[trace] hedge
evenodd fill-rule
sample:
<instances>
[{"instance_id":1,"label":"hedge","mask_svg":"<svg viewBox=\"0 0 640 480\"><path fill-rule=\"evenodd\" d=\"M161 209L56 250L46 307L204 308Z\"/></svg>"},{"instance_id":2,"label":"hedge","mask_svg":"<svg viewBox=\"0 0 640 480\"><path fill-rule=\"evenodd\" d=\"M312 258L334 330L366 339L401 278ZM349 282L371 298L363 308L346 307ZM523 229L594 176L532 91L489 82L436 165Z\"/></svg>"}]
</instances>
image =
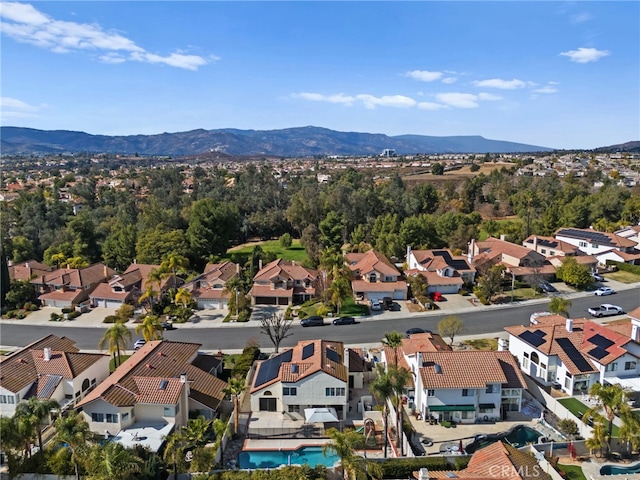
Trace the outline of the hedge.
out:
<instances>
[{"instance_id":1,"label":"hedge","mask_svg":"<svg viewBox=\"0 0 640 480\"><path fill-rule=\"evenodd\" d=\"M613 261L611 260L607 260L606 263L608 265L612 265L616 266L619 270L625 271L639 275L640 275L640 265L634 265L622 262Z\"/></svg>"},{"instance_id":2,"label":"hedge","mask_svg":"<svg viewBox=\"0 0 640 480\"><path fill-rule=\"evenodd\" d=\"M455 469L458 466L453 466L443 457L415 457L411 458L404 458L386 459L381 465L383 472L383 478L389 479L412 478L412 473L421 469L419 468L426 468L430 471L443 471Z\"/></svg>"}]
</instances>

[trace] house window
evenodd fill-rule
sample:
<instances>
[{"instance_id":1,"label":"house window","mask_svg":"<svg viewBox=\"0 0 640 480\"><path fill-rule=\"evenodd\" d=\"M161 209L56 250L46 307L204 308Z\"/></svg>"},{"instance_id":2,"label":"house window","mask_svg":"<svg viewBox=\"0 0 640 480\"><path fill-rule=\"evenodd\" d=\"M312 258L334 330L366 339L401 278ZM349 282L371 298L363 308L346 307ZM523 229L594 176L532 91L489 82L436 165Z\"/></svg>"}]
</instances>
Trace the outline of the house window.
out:
<instances>
[{"instance_id":1,"label":"house window","mask_svg":"<svg viewBox=\"0 0 640 480\"><path fill-rule=\"evenodd\" d=\"M462 389L462 396L464 397L468 396L472 396L473 394L473 390L469 389Z\"/></svg>"},{"instance_id":2,"label":"house window","mask_svg":"<svg viewBox=\"0 0 640 480\"><path fill-rule=\"evenodd\" d=\"M523 355L523 360L522 365L523 363L523 368L526 369L529 367L529 353L525 352Z\"/></svg>"},{"instance_id":3,"label":"house window","mask_svg":"<svg viewBox=\"0 0 640 480\"><path fill-rule=\"evenodd\" d=\"M129 417L129 413L127 412L123 413L122 414L122 420L123 422L127 421Z\"/></svg>"},{"instance_id":4,"label":"house window","mask_svg":"<svg viewBox=\"0 0 640 480\"><path fill-rule=\"evenodd\" d=\"M345 396L346 391L344 387L326 387L325 391L325 395L330 397L337 396Z\"/></svg>"},{"instance_id":5,"label":"house window","mask_svg":"<svg viewBox=\"0 0 640 480\"><path fill-rule=\"evenodd\" d=\"M92 413L91 416L93 422L103 423L104 421L104 414L102 413Z\"/></svg>"},{"instance_id":6,"label":"house window","mask_svg":"<svg viewBox=\"0 0 640 480\"><path fill-rule=\"evenodd\" d=\"M106 422L109 423L117 423L118 421L118 414L111 414L107 413L105 417Z\"/></svg>"},{"instance_id":7,"label":"house window","mask_svg":"<svg viewBox=\"0 0 640 480\"><path fill-rule=\"evenodd\" d=\"M5 395L0 395L0 404L6 404L7 402L7 396Z\"/></svg>"},{"instance_id":8,"label":"house window","mask_svg":"<svg viewBox=\"0 0 640 480\"><path fill-rule=\"evenodd\" d=\"M494 408L479 408L479 413L493 413Z\"/></svg>"},{"instance_id":9,"label":"house window","mask_svg":"<svg viewBox=\"0 0 640 480\"><path fill-rule=\"evenodd\" d=\"M608 365L606 365L605 370L607 372L613 372L617 371L618 367L617 362L616 364L615 362Z\"/></svg>"},{"instance_id":10,"label":"house window","mask_svg":"<svg viewBox=\"0 0 640 480\"><path fill-rule=\"evenodd\" d=\"M635 361L627 361L629 362L625 362L625 370L635 370L637 365Z\"/></svg>"},{"instance_id":11,"label":"house window","mask_svg":"<svg viewBox=\"0 0 640 480\"><path fill-rule=\"evenodd\" d=\"M564 385L566 389L570 389L571 383L571 379L570 377L566 377L565 380Z\"/></svg>"},{"instance_id":12,"label":"house window","mask_svg":"<svg viewBox=\"0 0 640 480\"><path fill-rule=\"evenodd\" d=\"M546 254L546 249L542 248L541 251L542 254Z\"/></svg>"},{"instance_id":13,"label":"house window","mask_svg":"<svg viewBox=\"0 0 640 480\"><path fill-rule=\"evenodd\" d=\"M300 405L288 405L288 411L291 413L300 413Z\"/></svg>"},{"instance_id":14,"label":"house window","mask_svg":"<svg viewBox=\"0 0 640 480\"><path fill-rule=\"evenodd\" d=\"M548 253L552 256L555 255L555 251L552 250Z\"/></svg>"},{"instance_id":15,"label":"house window","mask_svg":"<svg viewBox=\"0 0 640 480\"><path fill-rule=\"evenodd\" d=\"M10 395L7 395L8 404L14 404L14 400L15 402L14 396Z\"/></svg>"},{"instance_id":16,"label":"house window","mask_svg":"<svg viewBox=\"0 0 640 480\"><path fill-rule=\"evenodd\" d=\"M301 285L301 280L295 280L295 285L297 285L297 286Z\"/></svg>"},{"instance_id":17,"label":"house window","mask_svg":"<svg viewBox=\"0 0 640 480\"><path fill-rule=\"evenodd\" d=\"M435 395L435 390L433 389L428 389L427 392L427 397L434 397Z\"/></svg>"},{"instance_id":18,"label":"house window","mask_svg":"<svg viewBox=\"0 0 640 480\"><path fill-rule=\"evenodd\" d=\"M373 273L369 275L369 282L371 283L375 283L377 280L377 275L374 273Z\"/></svg>"},{"instance_id":19,"label":"house window","mask_svg":"<svg viewBox=\"0 0 640 480\"><path fill-rule=\"evenodd\" d=\"M587 242L581 241L579 243L579 247L587 247Z\"/></svg>"},{"instance_id":20,"label":"house window","mask_svg":"<svg viewBox=\"0 0 640 480\"><path fill-rule=\"evenodd\" d=\"M492 384L488 384L486 387L485 393L492 394L490 393L494 393L494 385Z\"/></svg>"},{"instance_id":21,"label":"house window","mask_svg":"<svg viewBox=\"0 0 640 480\"><path fill-rule=\"evenodd\" d=\"M176 414L176 410L175 406L165 406L164 409L163 416L168 417L174 417Z\"/></svg>"},{"instance_id":22,"label":"house window","mask_svg":"<svg viewBox=\"0 0 640 480\"><path fill-rule=\"evenodd\" d=\"M297 387L283 387L283 395L286 396L296 396L297 394Z\"/></svg>"},{"instance_id":23,"label":"house window","mask_svg":"<svg viewBox=\"0 0 640 480\"><path fill-rule=\"evenodd\" d=\"M593 243L592 246L592 248L599 248L599 244Z\"/></svg>"}]
</instances>

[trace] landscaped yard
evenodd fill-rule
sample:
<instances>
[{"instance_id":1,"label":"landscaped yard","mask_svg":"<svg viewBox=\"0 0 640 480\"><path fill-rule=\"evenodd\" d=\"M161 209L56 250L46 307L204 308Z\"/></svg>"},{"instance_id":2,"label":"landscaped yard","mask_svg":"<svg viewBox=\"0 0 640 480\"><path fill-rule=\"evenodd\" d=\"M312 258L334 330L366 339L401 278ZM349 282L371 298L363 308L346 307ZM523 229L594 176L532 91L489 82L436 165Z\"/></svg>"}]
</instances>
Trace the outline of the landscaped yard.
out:
<instances>
[{"instance_id":1,"label":"landscaped yard","mask_svg":"<svg viewBox=\"0 0 640 480\"><path fill-rule=\"evenodd\" d=\"M351 297L344 300L339 313L334 314L334 316L352 316L354 317L368 315L369 313L369 308L365 305L357 304ZM304 312L304 314L298 316L302 317L318 315L318 311L324 308L323 302L318 301L310 305L306 305L300 308L300 312Z\"/></svg>"},{"instance_id":2,"label":"landscaped yard","mask_svg":"<svg viewBox=\"0 0 640 480\"><path fill-rule=\"evenodd\" d=\"M640 275L635 274L630 272L620 270L615 272L607 273L603 275L605 279L609 279L623 283L629 284L632 283L640 282Z\"/></svg>"},{"instance_id":3,"label":"landscaped yard","mask_svg":"<svg viewBox=\"0 0 640 480\"><path fill-rule=\"evenodd\" d=\"M498 342L496 338L481 338L483 339L468 340L463 343L467 344L476 350L493 351L497 351Z\"/></svg>"},{"instance_id":4,"label":"landscaped yard","mask_svg":"<svg viewBox=\"0 0 640 480\"><path fill-rule=\"evenodd\" d=\"M572 397L570 398L559 399L558 401L574 415L580 421L582 421L582 418L589 408L589 407L575 398ZM612 431L613 436L617 436L618 428L615 424ZM608 427L608 420L606 424Z\"/></svg>"},{"instance_id":5,"label":"landscaped yard","mask_svg":"<svg viewBox=\"0 0 640 480\"><path fill-rule=\"evenodd\" d=\"M579 465L566 465L557 463L557 469L562 475L565 479L570 480L587 480Z\"/></svg>"},{"instance_id":6,"label":"landscaped yard","mask_svg":"<svg viewBox=\"0 0 640 480\"><path fill-rule=\"evenodd\" d=\"M302 262L308 259L305 248L300 243L299 239L293 239L291 247L285 248L281 245L279 240L272 240L261 242L253 242L250 244L241 245L228 250L227 254L233 253L237 253L250 255L256 245L260 245L260 246L264 252L274 253L279 258L292 261Z\"/></svg>"}]
</instances>

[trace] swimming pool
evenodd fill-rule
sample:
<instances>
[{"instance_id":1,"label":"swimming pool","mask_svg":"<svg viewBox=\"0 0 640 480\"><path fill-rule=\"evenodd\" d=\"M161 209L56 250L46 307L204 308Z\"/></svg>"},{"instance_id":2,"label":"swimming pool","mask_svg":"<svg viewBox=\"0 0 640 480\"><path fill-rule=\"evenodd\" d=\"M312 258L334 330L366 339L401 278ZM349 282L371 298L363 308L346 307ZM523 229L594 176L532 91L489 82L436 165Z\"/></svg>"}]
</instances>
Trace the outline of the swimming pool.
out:
<instances>
[{"instance_id":1,"label":"swimming pool","mask_svg":"<svg viewBox=\"0 0 640 480\"><path fill-rule=\"evenodd\" d=\"M255 469L276 468L285 465L306 464L312 467L319 465L323 465L329 467L333 467L335 463L339 461L339 457L333 453L327 452L326 456L323 454L321 446L306 446L293 450L252 450L242 451L238 456L238 461L240 469Z\"/></svg>"},{"instance_id":2,"label":"swimming pool","mask_svg":"<svg viewBox=\"0 0 640 480\"><path fill-rule=\"evenodd\" d=\"M634 474L640 474L640 463L630 466L626 466L606 465L600 468L600 475L611 475Z\"/></svg>"},{"instance_id":3,"label":"swimming pool","mask_svg":"<svg viewBox=\"0 0 640 480\"><path fill-rule=\"evenodd\" d=\"M504 441L517 448L527 445L529 443L537 443L539 438L543 436L540 432L530 427L522 425L518 425L507 432L498 434L482 435L477 436L473 442L463 448L469 454L496 442L500 440Z\"/></svg>"}]
</instances>

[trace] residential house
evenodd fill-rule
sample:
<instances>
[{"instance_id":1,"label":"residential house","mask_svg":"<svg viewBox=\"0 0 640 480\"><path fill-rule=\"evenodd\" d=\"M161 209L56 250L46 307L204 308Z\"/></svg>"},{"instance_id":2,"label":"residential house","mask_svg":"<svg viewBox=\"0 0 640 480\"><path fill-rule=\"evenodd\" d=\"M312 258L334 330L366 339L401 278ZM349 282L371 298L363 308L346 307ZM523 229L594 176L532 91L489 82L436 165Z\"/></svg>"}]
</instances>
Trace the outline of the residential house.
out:
<instances>
[{"instance_id":1,"label":"residential house","mask_svg":"<svg viewBox=\"0 0 640 480\"><path fill-rule=\"evenodd\" d=\"M449 249L425 250L413 250L408 245L406 257L407 269L405 275L421 275L425 277L428 286L426 292L414 292L414 294L420 294L436 292L447 294L455 294L465 285L473 284L476 271L465 256L454 256Z\"/></svg>"},{"instance_id":2,"label":"residential house","mask_svg":"<svg viewBox=\"0 0 640 480\"><path fill-rule=\"evenodd\" d=\"M199 350L202 344L159 340L147 342L76 406L80 409L92 432L113 437L126 444L141 431L149 435L149 443L138 437L138 442L155 450L160 448L162 436L171 432L174 428L186 425L190 414L203 416L208 419L215 419L224 397L223 391L228 385L210 372L212 363L207 359L201 360Z\"/></svg>"},{"instance_id":3,"label":"residential house","mask_svg":"<svg viewBox=\"0 0 640 480\"><path fill-rule=\"evenodd\" d=\"M532 235L523 241L523 246L539 253L545 256L546 260L556 268L560 266L566 257L573 257L578 264L584 265L590 270L595 272L598 262L597 258L592 255L588 255L584 253L576 246L549 236Z\"/></svg>"},{"instance_id":4,"label":"residential house","mask_svg":"<svg viewBox=\"0 0 640 480\"><path fill-rule=\"evenodd\" d=\"M398 350L398 364L408 369L412 374L413 391L409 385L408 398L408 405L425 419L435 419L439 421L453 421L461 423L472 423L482 420L499 420L509 411L520 412L522 402L522 393L526 388L526 384L515 359L509 351L452 351L439 335L430 333L410 335ZM384 353L386 363L395 361L395 352L386 346Z\"/></svg>"},{"instance_id":5,"label":"residential house","mask_svg":"<svg viewBox=\"0 0 640 480\"><path fill-rule=\"evenodd\" d=\"M291 305L309 300L315 296L315 285L318 275L316 270L304 267L296 262L277 259L260 268L253 280L253 285L249 293L251 297L252 305Z\"/></svg>"},{"instance_id":6,"label":"residential house","mask_svg":"<svg viewBox=\"0 0 640 480\"><path fill-rule=\"evenodd\" d=\"M511 326L504 328L509 334L509 351L517 357L523 371L545 385L554 384L570 395L587 393L594 383L618 383L640 392L640 344L638 340L640 329L640 318L631 317L631 321L609 325L601 324L584 318L576 319L566 319L559 315L551 315L536 317L537 324L530 326ZM635 309L636 314L640 317L640 309Z\"/></svg>"},{"instance_id":7,"label":"residential house","mask_svg":"<svg viewBox=\"0 0 640 480\"><path fill-rule=\"evenodd\" d=\"M38 261L31 259L26 261L17 263L12 263L8 265L9 277L11 281L19 280L20 281L30 281L32 278L45 275L51 272L54 268L48 265Z\"/></svg>"},{"instance_id":8,"label":"residential house","mask_svg":"<svg viewBox=\"0 0 640 480\"><path fill-rule=\"evenodd\" d=\"M226 261L222 263L207 264L203 273L184 285L185 289L191 292L193 300L197 302L197 309L226 309L228 306L229 298L235 292L227 291L226 286L227 282L232 279L238 277L241 265Z\"/></svg>"},{"instance_id":9,"label":"residential house","mask_svg":"<svg viewBox=\"0 0 640 480\"><path fill-rule=\"evenodd\" d=\"M498 263L504 265L509 273L516 279L530 282L537 277L541 279L555 277L555 267L548 262L542 254L525 247L500 239L490 237L483 241L477 241L472 238L469 248L469 253L473 266L479 270L487 270Z\"/></svg>"},{"instance_id":10,"label":"residential house","mask_svg":"<svg viewBox=\"0 0 640 480\"><path fill-rule=\"evenodd\" d=\"M595 256L600 264L605 265L607 260L640 265L640 250L636 241L613 233L601 232L591 229L561 228L555 232L555 238L578 247L585 254Z\"/></svg>"},{"instance_id":11,"label":"residential house","mask_svg":"<svg viewBox=\"0 0 640 480\"><path fill-rule=\"evenodd\" d=\"M353 292L357 299L366 300L371 300L375 299L380 300L385 297L389 297L395 300L406 300L408 288L406 282L401 278L401 274L397 268L382 254L374 250L370 250L365 253L349 253L345 254L345 261L347 265L353 273L354 278L351 283Z\"/></svg>"},{"instance_id":12,"label":"residential house","mask_svg":"<svg viewBox=\"0 0 640 480\"><path fill-rule=\"evenodd\" d=\"M528 452L522 451L510 444L498 441L474 451L466 467L460 470L452 471L439 471L423 468L413 474L417 480L449 480L458 478L462 479L479 480L551 480L551 475L545 472L534 455Z\"/></svg>"},{"instance_id":13,"label":"residential house","mask_svg":"<svg viewBox=\"0 0 640 480\"><path fill-rule=\"evenodd\" d=\"M628 226L618 230L613 233L616 235L636 242L636 248L640 248L640 225L634 225L632 226Z\"/></svg>"},{"instance_id":14,"label":"residential house","mask_svg":"<svg viewBox=\"0 0 640 480\"><path fill-rule=\"evenodd\" d=\"M291 418L305 419L305 409L322 408L334 408L338 419L346 419L349 388L349 355L345 355L344 343L336 341L313 340L300 342L295 346L257 364L250 388L252 412L287 412Z\"/></svg>"},{"instance_id":15,"label":"residential house","mask_svg":"<svg viewBox=\"0 0 640 480\"><path fill-rule=\"evenodd\" d=\"M160 265L144 264L133 263L121 274L115 274L106 282L100 283L90 295L90 299L93 306L113 308L118 308L124 304L130 304L135 305L140 297L146 290L150 286L159 292L164 292L170 288L181 285L182 280L177 277L169 276L162 278L158 284L148 278L152 271L160 269Z\"/></svg>"},{"instance_id":16,"label":"residential house","mask_svg":"<svg viewBox=\"0 0 640 480\"><path fill-rule=\"evenodd\" d=\"M111 278L115 271L100 262L87 267L79 269L75 268L61 268L35 277L31 281L39 295L39 299L44 306L57 307L68 307L78 305L88 300L90 295L99 284Z\"/></svg>"},{"instance_id":17,"label":"residential house","mask_svg":"<svg viewBox=\"0 0 640 480\"><path fill-rule=\"evenodd\" d=\"M7 355L0 357L0 416L13 416L16 405L33 397L43 400L55 400L65 409L79 401L109 375L109 356L95 353L82 353L75 347L75 342L68 338L49 335Z\"/></svg>"}]
</instances>

